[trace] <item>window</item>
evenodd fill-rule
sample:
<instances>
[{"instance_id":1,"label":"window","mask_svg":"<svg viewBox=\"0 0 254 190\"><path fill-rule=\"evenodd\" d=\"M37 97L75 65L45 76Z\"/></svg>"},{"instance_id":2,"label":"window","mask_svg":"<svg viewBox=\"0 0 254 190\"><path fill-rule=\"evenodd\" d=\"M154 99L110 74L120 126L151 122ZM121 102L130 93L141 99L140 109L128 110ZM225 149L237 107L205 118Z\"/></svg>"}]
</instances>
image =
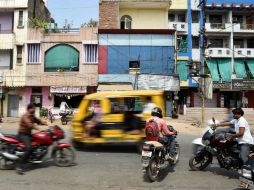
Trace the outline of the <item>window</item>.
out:
<instances>
[{"instance_id":1,"label":"window","mask_svg":"<svg viewBox=\"0 0 254 190\"><path fill-rule=\"evenodd\" d=\"M223 48L223 39L210 39L211 46L209 47L216 48Z\"/></svg>"},{"instance_id":2,"label":"window","mask_svg":"<svg viewBox=\"0 0 254 190\"><path fill-rule=\"evenodd\" d=\"M243 23L243 16L239 15L234 15L232 19L233 23Z\"/></svg>"},{"instance_id":3,"label":"window","mask_svg":"<svg viewBox=\"0 0 254 190\"><path fill-rule=\"evenodd\" d=\"M125 15L121 17L120 24L121 29L131 29L132 27L132 19L129 15Z\"/></svg>"},{"instance_id":4,"label":"window","mask_svg":"<svg viewBox=\"0 0 254 190\"><path fill-rule=\"evenodd\" d=\"M192 39L192 48L197 49L199 48L199 37L197 37L193 36Z\"/></svg>"},{"instance_id":5,"label":"window","mask_svg":"<svg viewBox=\"0 0 254 190\"><path fill-rule=\"evenodd\" d=\"M168 19L170 22L174 22L175 20L175 15L173 14L168 14Z\"/></svg>"},{"instance_id":6,"label":"window","mask_svg":"<svg viewBox=\"0 0 254 190\"><path fill-rule=\"evenodd\" d=\"M185 14L178 14L178 21L181 22L185 22L186 21Z\"/></svg>"},{"instance_id":7,"label":"window","mask_svg":"<svg viewBox=\"0 0 254 190\"><path fill-rule=\"evenodd\" d=\"M84 62L87 63L98 63L98 48L97 44L85 44L84 47Z\"/></svg>"},{"instance_id":8,"label":"window","mask_svg":"<svg viewBox=\"0 0 254 190\"><path fill-rule=\"evenodd\" d=\"M192 23L199 23L199 12L197 11L192 11Z\"/></svg>"},{"instance_id":9,"label":"window","mask_svg":"<svg viewBox=\"0 0 254 190\"><path fill-rule=\"evenodd\" d=\"M217 24L222 23L222 15L209 15L210 23L212 23Z\"/></svg>"},{"instance_id":10,"label":"window","mask_svg":"<svg viewBox=\"0 0 254 190\"><path fill-rule=\"evenodd\" d=\"M40 63L40 44L28 44L28 58L27 62L30 63Z\"/></svg>"},{"instance_id":11,"label":"window","mask_svg":"<svg viewBox=\"0 0 254 190\"><path fill-rule=\"evenodd\" d=\"M134 69L138 68L136 69L140 68L140 61L130 61L129 64L129 68L136 68Z\"/></svg>"},{"instance_id":12,"label":"window","mask_svg":"<svg viewBox=\"0 0 254 190\"><path fill-rule=\"evenodd\" d=\"M79 51L73 47L69 45L63 44L59 45L57 45L52 47L46 51L45 56L45 72L68 72L79 71Z\"/></svg>"},{"instance_id":13,"label":"window","mask_svg":"<svg viewBox=\"0 0 254 190\"><path fill-rule=\"evenodd\" d=\"M17 63L22 63L22 54L23 46L17 46Z\"/></svg>"},{"instance_id":14,"label":"window","mask_svg":"<svg viewBox=\"0 0 254 190\"><path fill-rule=\"evenodd\" d=\"M254 39L248 39L247 42L247 48L254 48Z\"/></svg>"},{"instance_id":15,"label":"window","mask_svg":"<svg viewBox=\"0 0 254 190\"><path fill-rule=\"evenodd\" d=\"M23 11L19 11L19 16L18 23L18 27L23 27Z\"/></svg>"},{"instance_id":16,"label":"window","mask_svg":"<svg viewBox=\"0 0 254 190\"><path fill-rule=\"evenodd\" d=\"M234 47L237 48L244 48L244 40L242 39L234 39Z\"/></svg>"}]
</instances>

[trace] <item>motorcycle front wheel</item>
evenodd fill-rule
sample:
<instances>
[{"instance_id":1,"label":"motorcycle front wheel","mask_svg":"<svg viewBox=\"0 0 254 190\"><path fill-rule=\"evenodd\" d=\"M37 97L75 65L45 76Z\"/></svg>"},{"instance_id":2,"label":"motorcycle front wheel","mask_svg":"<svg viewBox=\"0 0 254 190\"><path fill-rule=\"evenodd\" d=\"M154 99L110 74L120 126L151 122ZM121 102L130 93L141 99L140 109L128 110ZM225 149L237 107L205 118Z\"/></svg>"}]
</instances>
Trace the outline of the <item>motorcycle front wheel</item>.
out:
<instances>
[{"instance_id":1,"label":"motorcycle front wheel","mask_svg":"<svg viewBox=\"0 0 254 190\"><path fill-rule=\"evenodd\" d=\"M55 150L54 155L53 153L53 158L56 165L60 167L67 167L73 165L75 158L75 154L72 148L70 147L65 147L67 148L63 148Z\"/></svg>"},{"instance_id":2,"label":"motorcycle front wheel","mask_svg":"<svg viewBox=\"0 0 254 190\"><path fill-rule=\"evenodd\" d=\"M189 163L189 165L192 170L199 171L203 170L211 163L213 158L212 155L208 154L205 154L201 156L199 155L194 155L190 158Z\"/></svg>"},{"instance_id":3,"label":"motorcycle front wheel","mask_svg":"<svg viewBox=\"0 0 254 190\"><path fill-rule=\"evenodd\" d=\"M146 175L149 181L152 182L156 181L158 177L159 172L159 168L154 158L153 157L150 161L150 162L147 168L146 169Z\"/></svg>"}]
</instances>

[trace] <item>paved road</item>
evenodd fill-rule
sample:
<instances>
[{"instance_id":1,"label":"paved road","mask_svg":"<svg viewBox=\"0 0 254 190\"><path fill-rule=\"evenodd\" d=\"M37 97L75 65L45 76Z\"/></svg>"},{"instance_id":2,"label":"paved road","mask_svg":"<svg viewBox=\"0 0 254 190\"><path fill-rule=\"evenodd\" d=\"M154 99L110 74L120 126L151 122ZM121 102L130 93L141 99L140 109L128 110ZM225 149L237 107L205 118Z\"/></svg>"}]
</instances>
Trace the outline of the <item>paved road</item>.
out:
<instances>
[{"instance_id":1,"label":"paved road","mask_svg":"<svg viewBox=\"0 0 254 190\"><path fill-rule=\"evenodd\" d=\"M76 152L77 156L76 165L71 167L63 168L56 167L51 161L35 166L30 166L30 170L23 176L19 176L13 170L9 171L0 171L0 189L17 190L51 190L55 189L66 190L91 190L96 189L125 190L191 190L201 190L205 189L228 190L236 189L239 182L238 180L238 176L235 172L227 171L218 168L216 164L211 165L206 171L200 172L189 171L188 160L191 154L191 141L196 136L180 134L179 136L179 140L181 148L181 154L179 163L170 171L165 173L162 177L159 182L151 183L147 182L143 176L141 168L140 155L135 152L135 147L112 147L104 146ZM1 131L6 132L13 132L17 129L13 128L2 128Z\"/></svg>"}]
</instances>

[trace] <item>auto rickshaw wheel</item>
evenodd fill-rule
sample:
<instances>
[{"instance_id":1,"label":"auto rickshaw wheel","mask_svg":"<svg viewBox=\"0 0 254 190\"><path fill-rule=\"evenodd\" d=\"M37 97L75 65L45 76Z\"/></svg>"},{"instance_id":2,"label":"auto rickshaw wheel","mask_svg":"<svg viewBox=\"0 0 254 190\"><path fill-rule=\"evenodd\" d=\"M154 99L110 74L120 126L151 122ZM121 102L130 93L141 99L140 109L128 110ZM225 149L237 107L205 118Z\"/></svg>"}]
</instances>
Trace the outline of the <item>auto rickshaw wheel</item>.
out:
<instances>
[{"instance_id":1,"label":"auto rickshaw wheel","mask_svg":"<svg viewBox=\"0 0 254 190\"><path fill-rule=\"evenodd\" d=\"M85 145L81 142L76 141L72 141L72 144L74 148L78 150L78 149L82 149L84 146Z\"/></svg>"}]
</instances>

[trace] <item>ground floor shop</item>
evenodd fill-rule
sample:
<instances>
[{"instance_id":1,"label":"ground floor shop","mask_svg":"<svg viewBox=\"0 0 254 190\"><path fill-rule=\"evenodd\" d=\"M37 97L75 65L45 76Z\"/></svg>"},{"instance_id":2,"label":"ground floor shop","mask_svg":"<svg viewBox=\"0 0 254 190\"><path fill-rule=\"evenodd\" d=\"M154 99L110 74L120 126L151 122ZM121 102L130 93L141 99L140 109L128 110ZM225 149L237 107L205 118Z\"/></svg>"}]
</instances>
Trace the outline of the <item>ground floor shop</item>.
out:
<instances>
[{"instance_id":1,"label":"ground floor shop","mask_svg":"<svg viewBox=\"0 0 254 190\"><path fill-rule=\"evenodd\" d=\"M237 107L250 108L254 108L254 90L250 89L242 89L244 88L238 89L223 88L219 89L213 89L213 94L212 99L205 99L205 107L210 108L232 108ZM184 106L189 107L202 107L202 98L201 94L197 88L185 88L187 89L182 89L178 92L178 96L179 98L177 102L178 106L178 110L181 114L183 112L183 108Z\"/></svg>"},{"instance_id":2,"label":"ground floor shop","mask_svg":"<svg viewBox=\"0 0 254 190\"><path fill-rule=\"evenodd\" d=\"M72 108L78 108L79 104L84 96L88 93L92 93L96 91L96 87L51 87L21 87L11 88L3 87L2 90L0 105L1 109L1 115L5 117L20 117L26 110L27 104L33 103L36 107L36 115L39 116L41 108L52 109L58 109L62 101L65 101Z\"/></svg>"}]
</instances>

